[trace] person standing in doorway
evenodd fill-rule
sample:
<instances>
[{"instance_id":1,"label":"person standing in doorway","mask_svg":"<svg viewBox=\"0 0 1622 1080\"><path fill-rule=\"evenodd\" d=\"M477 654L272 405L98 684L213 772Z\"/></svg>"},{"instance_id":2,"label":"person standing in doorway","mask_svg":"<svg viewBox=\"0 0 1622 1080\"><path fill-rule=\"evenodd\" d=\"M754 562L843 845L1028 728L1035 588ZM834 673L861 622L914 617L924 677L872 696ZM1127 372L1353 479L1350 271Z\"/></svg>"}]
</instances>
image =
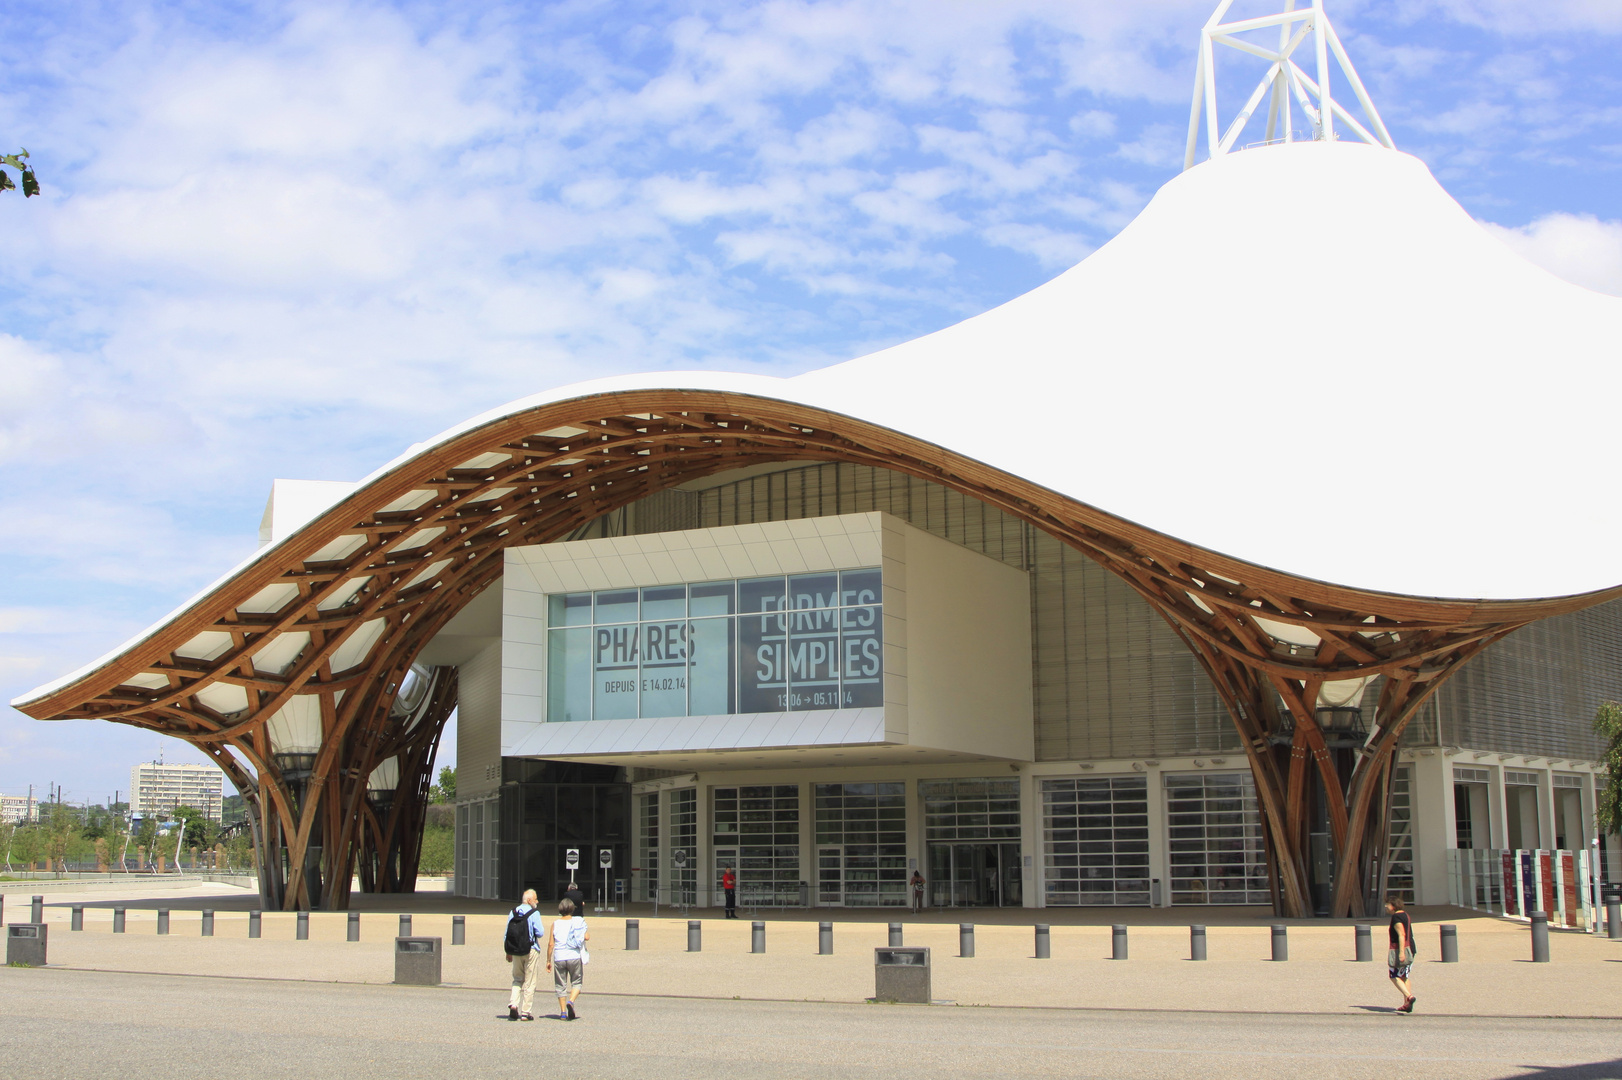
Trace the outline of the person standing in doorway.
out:
<instances>
[{"instance_id":1,"label":"person standing in doorway","mask_svg":"<svg viewBox=\"0 0 1622 1080\"><path fill-rule=\"evenodd\" d=\"M537 895L533 889L525 891L520 904L511 911L504 942L504 950L512 968L512 986L510 994L508 1020L513 1021L531 1021L535 987L542 963L539 943L545 933L543 921L537 909Z\"/></svg>"},{"instance_id":2,"label":"person standing in doorway","mask_svg":"<svg viewBox=\"0 0 1622 1080\"><path fill-rule=\"evenodd\" d=\"M729 919L736 919L736 878L733 868L727 866L724 870L722 877L722 884L725 900L725 917Z\"/></svg>"},{"instance_id":3,"label":"person standing in doorway","mask_svg":"<svg viewBox=\"0 0 1622 1080\"><path fill-rule=\"evenodd\" d=\"M1393 894L1386 900L1386 909L1390 917L1389 927L1388 972L1392 983L1403 995L1404 1001L1397 1011L1410 1014L1417 999L1412 991L1410 971L1416 951L1410 915L1405 911L1404 902Z\"/></svg>"},{"instance_id":4,"label":"person standing in doorway","mask_svg":"<svg viewBox=\"0 0 1622 1080\"><path fill-rule=\"evenodd\" d=\"M575 906L576 914L583 915L585 905L583 893L575 881L571 880L566 888L563 898L571 901Z\"/></svg>"},{"instance_id":5,"label":"person standing in doorway","mask_svg":"<svg viewBox=\"0 0 1622 1080\"><path fill-rule=\"evenodd\" d=\"M589 939L589 931L583 917L576 914L575 904L567 898L559 903L558 911L561 917L553 922L547 931L542 951L548 957L547 970L553 973L561 1020L573 1020L577 1018L574 1004L582 988L583 968L589 955L586 944Z\"/></svg>"},{"instance_id":6,"label":"person standing in doorway","mask_svg":"<svg viewBox=\"0 0 1622 1080\"><path fill-rule=\"evenodd\" d=\"M910 881L912 893L912 909L915 914L921 913L923 906L926 881L920 871L915 868Z\"/></svg>"}]
</instances>

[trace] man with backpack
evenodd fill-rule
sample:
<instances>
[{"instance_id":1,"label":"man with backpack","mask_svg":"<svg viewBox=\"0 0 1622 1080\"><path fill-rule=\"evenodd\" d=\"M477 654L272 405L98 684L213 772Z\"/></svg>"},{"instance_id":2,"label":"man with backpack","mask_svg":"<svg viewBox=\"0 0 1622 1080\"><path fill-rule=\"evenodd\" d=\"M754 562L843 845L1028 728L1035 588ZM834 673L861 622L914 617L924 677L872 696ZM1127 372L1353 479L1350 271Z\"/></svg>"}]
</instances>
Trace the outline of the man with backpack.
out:
<instances>
[{"instance_id":1,"label":"man with backpack","mask_svg":"<svg viewBox=\"0 0 1622 1080\"><path fill-rule=\"evenodd\" d=\"M537 910L537 893L532 889L524 892L521 903L510 914L504 938L504 951L512 966L512 985L509 1003L508 1021L532 1021L533 999L538 975L543 965L539 942L547 935L544 922Z\"/></svg>"}]
</instances>

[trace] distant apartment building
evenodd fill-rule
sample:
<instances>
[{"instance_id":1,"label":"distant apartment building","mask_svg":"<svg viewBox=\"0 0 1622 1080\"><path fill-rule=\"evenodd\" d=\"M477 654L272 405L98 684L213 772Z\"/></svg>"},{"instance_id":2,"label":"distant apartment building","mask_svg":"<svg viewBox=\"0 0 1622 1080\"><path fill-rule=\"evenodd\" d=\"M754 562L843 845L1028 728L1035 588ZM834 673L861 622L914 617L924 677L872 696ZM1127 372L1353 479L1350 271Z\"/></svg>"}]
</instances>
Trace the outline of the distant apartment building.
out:
<instances>
[{"instance_id":1,"label":"distant apartment building","mask_svg":"<svg viewBox=\"0 0 1622 1080\"><path fill-rule=\"evenodd\" d=\"M26 795L0 795L0 823L11 824L33 819L37 812L38 801Z\"/></svg>"},{"instance_id":2,"label":"distant apartment building","mask_svg":"<svg viewBox=\"0 0 1622 1080\"><path fill-rule=\"evenodd\" d=\"M190 806L216 821L220 821L223 795L223 773L214 766L202 764L167 764L160 762L147 762L131 767L131 812L137 816L172 813L177 806Z\"/></svg>"}]
</instances>

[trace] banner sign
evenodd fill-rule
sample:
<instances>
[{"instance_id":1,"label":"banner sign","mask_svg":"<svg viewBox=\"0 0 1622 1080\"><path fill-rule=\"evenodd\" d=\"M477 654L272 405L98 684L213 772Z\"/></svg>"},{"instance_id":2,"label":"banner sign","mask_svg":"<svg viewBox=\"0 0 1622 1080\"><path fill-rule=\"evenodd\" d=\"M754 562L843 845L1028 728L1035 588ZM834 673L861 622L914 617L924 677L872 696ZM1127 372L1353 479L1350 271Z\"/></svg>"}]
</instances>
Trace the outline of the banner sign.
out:
<instances>
[{"instance_id":1,"label":"banner sign","mask_svg":"<svg viewBox=\"0 0 1622 1080\"><path fill-rule=\"evenodd\" d=\"M882 586L880 569L858 570L548 596L547 718L549 722L879 707L883 702Z\"/></svg>"}]
</instances>

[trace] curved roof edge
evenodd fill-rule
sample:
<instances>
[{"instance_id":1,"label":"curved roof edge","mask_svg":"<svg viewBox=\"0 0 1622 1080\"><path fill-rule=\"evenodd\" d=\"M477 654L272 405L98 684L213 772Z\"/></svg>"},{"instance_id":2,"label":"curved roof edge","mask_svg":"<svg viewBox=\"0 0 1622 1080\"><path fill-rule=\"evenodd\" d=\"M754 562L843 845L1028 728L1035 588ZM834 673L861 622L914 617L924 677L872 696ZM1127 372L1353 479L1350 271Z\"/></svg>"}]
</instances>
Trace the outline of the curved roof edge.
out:
<instances>
[{"instance_id":1,"label":"curved roof edge","mask_svg":"<svg viewBox=\"0 0 1622 1080\"><path fill-rule=\"evenodd\" d=\"M703 372L674 372L593 380L533 395L485 412L413 446L360 481L354 490L298 529L258 549L160 620L94 661L12 700L13 707L23 710L123 661L131 661L141 645L187 616L208 609L211 597L233 609L243 598L227 596L228 587L256 570L281 566L286 549L341 536L399 494L422 480L420 467L428 465L442 472L461 466L467 446L444 456L460 440L562 404L604 405L603 409L585 409L588 414L620 415L614 405L619 398L646 399L648 395L723 395L731 403L754 401L762 405L801 406L830 419L847 421L850 427L868 427L871 423L784 392L791 380L752 375ZM1453 598L1389 592L1300 576L1174 537L1046 488L1057 502L1081 507L1138 542L1146 540L1165 550L1183 552L1200 563L1251 578L1245 568L1273 579L1288 578L1308 589L1457 611L1484 606L1500 609L1506 619L1514 610L1588 604L1622 594L1622 586L1588 593L1514 599ZM1003 474L1010 483L1035 484L947 447L923 443L943 460L971 461ZM904 440L923 442L905 432L886 429Z\"/></svg>"}]
</instances>

